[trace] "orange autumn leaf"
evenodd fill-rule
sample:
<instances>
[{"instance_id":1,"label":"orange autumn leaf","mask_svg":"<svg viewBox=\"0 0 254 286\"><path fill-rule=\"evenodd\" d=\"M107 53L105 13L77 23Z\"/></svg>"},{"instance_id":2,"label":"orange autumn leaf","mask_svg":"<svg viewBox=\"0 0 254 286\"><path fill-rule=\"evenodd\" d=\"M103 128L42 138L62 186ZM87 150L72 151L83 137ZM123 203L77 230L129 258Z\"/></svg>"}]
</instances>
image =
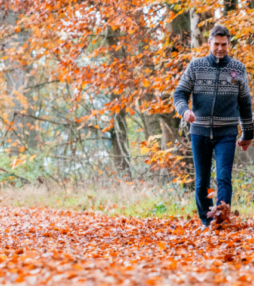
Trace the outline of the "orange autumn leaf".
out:
<instances>
[{"instance_id":1,"label":"orange autumn leaf","mask_svg":"<svg viewBox=\"0 0 254 286\"><path fill-rule=\"evenodd\" d=\"M217 193L216 192L212 192L208 194L207 198L211 198L210 199L214 197Z\"/></svg>"},{"instance_id":2,"label":"orange autumn leaf","mask_svg":"<svg viewBox=\"0 0 254 286\"><path fill-rule=\"evenodd\" d=\"M150 82L149 81L145 79L143 82L144 87L149 87L150 86Z\"/></svg>"},{"instance_id":3,"label":"orange autumn leaf","mask_svg":"<svg viewBox=\"0 0 254 286\"><path fill-rule=\"evenodd\" d=\"M4 254L0 254L0 261L4 261L8 260L8 257Z\"/></svg>"},{"instance_id":4,"label":"orange autumn leaf","mask_svg":"<svg viewBox=\"0 0 254 286\"><path fill-rule=\"evenodd\" d=\"M23 163L22 159L21 161L18 157L16 158L15 158L13 162L11 164L11 169L13 169L17 167L18 165Z\"/></svg>"},{"instance_id":5,"label":"orange autumn leaf","mask_svg":"<svg viewBox=\"0 0 254 286\"><path fill-rule=\"evenodd\" d=\"M215 192L215 190L210 188L207 190L208 194Z\"/></svg>"},{"instance_id":6,"label":"orange autumn leaf","mask_svg":"<svg viewBox=\"0 0 254 286\"><path fill-rule=\"evenodd\" d=\"M24 152L25 151L25 147L23 146L21 147L19 147L19 152Z\"/></svg>"},{"instance_id":7,"label":"orange autumn leaf","mask_svg":"<svg viewBox=\"0 0 254 286\"><path fill-rule=\"evenodd\" d=\"M29 159L30 161L34 160L37 156L35 153L34 155L32 155Z\"/></svg>"},{"instance_id":8,"label":"orange autumn leaf","mask_svg":"<svg viewBox=\"0 0 254 286\"><path fill-rule=\"evenodd\" d=\"M210 188L207 190L208 194L207 198L213 199L212 198L218 193L213 189Z\"/></svg>"},{"instance_id":9,"label":"orange autumn leaf","mask_svg":"<svg viewBox=\"0 0 254 286\"><path fill-rule=\"evenodd\" d=\"M165 250L166 248L166 242L159 242L158 247L159 245L160 250Z\"/></svg>"}]
</instances>

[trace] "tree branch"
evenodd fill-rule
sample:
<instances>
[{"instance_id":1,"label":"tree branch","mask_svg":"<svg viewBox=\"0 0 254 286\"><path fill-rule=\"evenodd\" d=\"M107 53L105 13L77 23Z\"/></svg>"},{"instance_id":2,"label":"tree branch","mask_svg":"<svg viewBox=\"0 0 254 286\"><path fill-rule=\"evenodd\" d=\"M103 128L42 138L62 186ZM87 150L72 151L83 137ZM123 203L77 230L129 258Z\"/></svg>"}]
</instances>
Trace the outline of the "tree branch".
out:
<instances>
[{"instance_id":1,"label":"tree branch","mask_svg":"<svg viewBox=\"0 0 254 286\"><path fill-rule=\"evenodd\" d=\"M27 183L31 184L31 182L25 178L17 175L13 173L11 173L8 171L2 168L0 168L0 171L2 171L10 175L11 176L13 176L20 179L25 181Z\"/></svg>"},{"instance_id":2,"label":"tree branch","mask_svg":"<svg viewBox=\"0 0 254 286\"><path fill-rule=\"evenodd\" d=\"M29 114L23 114L19 112L15 112L14 115L17 115L23 117L29 117L36 120L46 122L57 125L64 126L65 128L69 128L71 126L80 126L80 125L74 122L68 123L63 123L57 122L52 120L39 117ZM85 125L81 127L83 128L81 129L92 129L90 130L94 131L103 130L99 128L98 129L92 126Z\"/></svg>"}]
</instances>

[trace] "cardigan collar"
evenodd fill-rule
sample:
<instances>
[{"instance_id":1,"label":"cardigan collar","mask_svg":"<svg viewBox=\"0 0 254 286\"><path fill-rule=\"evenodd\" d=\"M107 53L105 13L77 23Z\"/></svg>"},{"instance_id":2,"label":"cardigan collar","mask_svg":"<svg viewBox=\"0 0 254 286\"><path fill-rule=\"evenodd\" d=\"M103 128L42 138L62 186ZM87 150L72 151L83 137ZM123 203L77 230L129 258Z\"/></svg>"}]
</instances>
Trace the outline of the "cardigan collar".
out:
<instances>
[{"instance_id":1,"label":"cardigan collar","mask_svg":"<svg viewBox=\"0 0 254 286\"><path fill-rule=\"evenodd\" d=\"M230 57L227 55L224 57L220 59L219 58L219 62L217 62L217 59L212 53L211 51L208 57L208 58L212 65L219 66L224 66L228 64L230 60Z\"/></svg>"}]
</instances>

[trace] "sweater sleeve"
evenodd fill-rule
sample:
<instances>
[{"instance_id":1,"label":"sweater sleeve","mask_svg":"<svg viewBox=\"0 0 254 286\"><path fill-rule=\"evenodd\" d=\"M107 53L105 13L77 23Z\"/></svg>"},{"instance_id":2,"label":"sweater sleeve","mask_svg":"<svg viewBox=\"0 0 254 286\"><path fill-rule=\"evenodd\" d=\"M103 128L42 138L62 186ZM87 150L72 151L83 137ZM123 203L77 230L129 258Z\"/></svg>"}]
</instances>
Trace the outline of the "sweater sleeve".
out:
<instances>
[{"instance_id":1,"label":"sweater sleeve","mask_svg":"<svg viewBox=\"0 0 254 286\"><path fill-rule=\"evenodd\" d=\"M185 112L185 111L189 109L188 104L189 99L194 87L195 79L195 74L193 70L193 62L191 62L188 66L183 75L176 89L173 97L174 103L175 108L180 115L183 116Z\"/></svg>"},{"instance_id":2,"label":"sweater sleeve","mask_svg":"<svg viewBox=\"0 0 254 286\"><path fill-rule=\"evenodd\" d=\"M242 80L240 80L239 89L239 102L240 120L242 132L243 132L242 137L243 140L249 140L253 139L253 127L252 118L251 101L248 82L248 81L246 69L244 66L244 72Z\"/></svg>"}]
</instances>

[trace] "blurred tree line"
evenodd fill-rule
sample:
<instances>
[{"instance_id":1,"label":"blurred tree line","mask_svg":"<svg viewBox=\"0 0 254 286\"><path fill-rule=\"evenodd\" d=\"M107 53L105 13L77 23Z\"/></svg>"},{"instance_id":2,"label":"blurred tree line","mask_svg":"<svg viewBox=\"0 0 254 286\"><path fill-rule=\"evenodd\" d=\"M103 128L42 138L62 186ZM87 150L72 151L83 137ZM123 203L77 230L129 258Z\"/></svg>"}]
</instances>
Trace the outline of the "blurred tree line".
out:
<instances>
[{"instance_id":1,"label":"blurred tree line","mask_svg":"<svg viewBox=\"0 0 254 286\"><path fill-rule=\"evenodd\" d=\"M229 54L247 64L252 91L253 65L254 6L253 1L207 1L203 3L196 1L96 1L68 0L42 2L35 0L15 0L7 1L1 0L0 26L1 64L0 68L1 108L0 120L1 126L1 146L0 179L2 183L24 184L37 180L41 182L52 180L64 187L71 184L77 187L99 183L103 185L116 184L122 179L128 182L136 180L154 180L163 184L175 181L192 184L194 175L188 125L174 111L172 95L183 72L192 58L208 55L209 50L207 43L210 29L217 23L227 26L232 34L232 48ZM246 153L237 150L235 170L254 161L253 147Z\"/></svg>"}]
</instances>

